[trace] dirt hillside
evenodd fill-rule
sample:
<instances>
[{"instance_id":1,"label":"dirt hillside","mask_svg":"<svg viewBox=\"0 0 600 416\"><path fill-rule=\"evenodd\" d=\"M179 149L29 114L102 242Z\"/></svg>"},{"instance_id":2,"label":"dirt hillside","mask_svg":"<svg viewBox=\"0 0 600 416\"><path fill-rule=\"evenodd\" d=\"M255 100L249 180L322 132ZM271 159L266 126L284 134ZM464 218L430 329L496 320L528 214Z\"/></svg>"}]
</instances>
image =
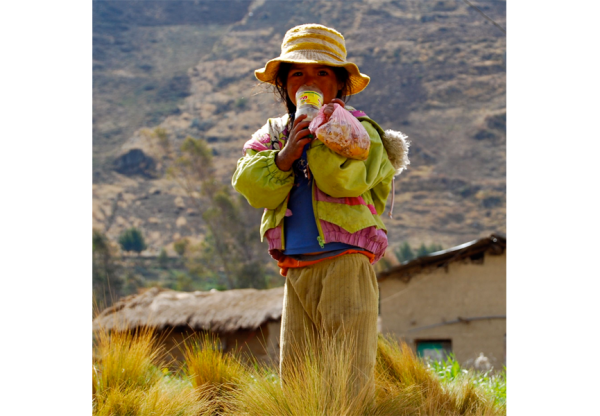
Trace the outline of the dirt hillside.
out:
<instances>
[{"instance_id":1,"label":"dirt hillside","mask_svg":"<svg viewBox=\"0 0 600 416\"><path fill-rule=\"evenodd\" d=\"M369 87L349 101L384 127L403 131L411 142L409 169L397 178L393 220L385 217L392 246L407 241L412 245L438 243L447 248L495 232L506 233L506 39L504 33L462 1L344 1L240 1L94 2L94 146L93 223L115 241L122 230L134 225L142 229L149 245L148 254L154 254L182 236L202 238L202 222L176 184L164 178L158 153L140 132L145 128L164 127L176 144L189 135L207 140L212 147L220 179L228 183L244 142L270 117L283 114L283 108L254 78L253 71L278 54L285 30L302 23L319 23L334 27L345 35L349 58L372 78ZM472 3L505 28L506 1L484 1Z\"/></svg>"}]
</instances>

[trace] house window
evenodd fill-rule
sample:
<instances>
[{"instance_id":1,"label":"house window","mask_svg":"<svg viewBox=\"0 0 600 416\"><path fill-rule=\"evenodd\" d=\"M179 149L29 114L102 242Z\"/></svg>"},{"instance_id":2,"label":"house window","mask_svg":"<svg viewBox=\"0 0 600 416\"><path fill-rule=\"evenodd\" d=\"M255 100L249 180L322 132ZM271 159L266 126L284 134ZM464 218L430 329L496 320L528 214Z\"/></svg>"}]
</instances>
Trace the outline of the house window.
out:
<instances>
[{"instance_id":1,"label":"house window","mask_svg":"<svg viewBox=\"0 0 600 416\"><path fill-rule=\"evenodd\" d=\"M429 358L437 361L441 361L446 359L452 352L452 340L416 340L416 344L417 356L424 358Z\"/></svg>"}]
</instances>

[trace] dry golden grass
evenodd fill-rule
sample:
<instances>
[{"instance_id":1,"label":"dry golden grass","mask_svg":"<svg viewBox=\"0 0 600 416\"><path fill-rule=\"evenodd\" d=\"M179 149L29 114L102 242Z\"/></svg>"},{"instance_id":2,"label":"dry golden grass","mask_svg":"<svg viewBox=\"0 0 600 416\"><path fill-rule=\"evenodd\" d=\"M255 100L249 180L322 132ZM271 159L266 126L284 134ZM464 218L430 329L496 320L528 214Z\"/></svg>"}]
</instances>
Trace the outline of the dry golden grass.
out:
<instances>
[{"instance_id":1,"label":"dry golden grass","mask_svg":"<svg viewBox=\"0 0 600 416\"><path fill-rule=\"evenodd\" d=\"M273 368L268 366L259 367L247 377L243 386L232 398L230 405L230 414L242 414L250 416L269 415L311 415L320 416L328 415L351 416L369 414L373 404L368 389L364 389L356 394L353 391L354 380L352 378L352 356L354 349L350 340L337 340L329 338L323 338L319 349L309 343L307 351L297 351L299 360L291 362L284 371L286 375L282 386L280 379Z\"/></svg>"},{"instance_id":2,"label":"dry golden grass","mask_svg":"<svg viewBox=\"0 0 600 416\"><path fill-rule=\"evenodd\" d=\"M141 387L149 384L153 384L161 378L160 373L155 365L161 357L162 353L151 329L140 329L135 331L111 332L101 330L96 335L96 350L100 363L94 369L94 380L96 390L100 392L113 388Z\"/></svg>"},{"instance_id":3,"label":"dry golden grass","mask_svg":"<svg viewBox=\"0 0 600 416\"><path fill-rule=\"evenodd\" d=\"M208 335L196 342L189 342L184 346L185 362L178 373L170 373L158 363L165 357L152 330L143 329L131 332L98 333L96 337L96 359L93 364L93 414L97 416L120 415L166 415L198 416L211 415L356 416L363 415L384 416L425 415L456 416L498 416L507 413L504 405L494 405L494 399L477 385L471 376L457 377L451 382L444 382L403 343L399 344L391 338L379 337L375 374L375 391L365 388L357 393L351 365L354 349L351 340L322 339L318 348L311 344L303 351L298 351L298 359L285 368L283 388L278 372L272 365L257 364L252 368L247 366L235 355L223 353L218 347L218 340Z\"/></svg>"},{"instance_id":4,"label":"dry golden grass","mask_svg":"<svg viewBox=\"0 0 600 416\"><path fill-rule=\"evenodd\" d=\"M93 415L98 416L121 415L157 416L161 415L168 416L173 415L190 416L209 415L213 413L213 405L209 399L201 395L187 382L167 376L156 366L164 356L163 351L158 347L159 341L151 329L139 329L134 331L115 332L99 331L96 335L96 352L97 358L93 364Z\"/></svg>"},{"instance_id":5,"label":"dry golden grass","mask_svg":"<svg viewBox=\"0 0 600 416\"><path fill-rule=\"evenodd\" d=\"M346 416L370 415L377 416L431 415L452 416L456 415L475 416L494 416L503 414L503 409L494 406L492 400L468 378L463 378L447 386L421 361L417 358L406 344L399 344L389 338L380 337L378 341L378 353L375 378L376 386L375 401L368 391L362 391L357 394L352 392L351 366L352 350L350 343L325 342L320 352L310 347L303 352L301 360L288 369L283 388L279 378L271 367L265 366L255 371L232 397L227 414L255 416L262 415L308 415L323 416L327 415Z\"/></svg>"},{"instance_id":6,"label":"dry golden grass","mask_svg":"<svg viewBox=\"0 0 600 416\"><path fill-rule=\"evenodd\" d=\"M185 416L211 415L213 406L209 400L201 396L193 389L188 386L177 382L170 382L161 380L156 383L143 388L123 388L109 389L101 394L97 394L94 415L99 416L119 415L160 416L170 416L174 415Z\"/></svg>"},{"instance_id":7,"label":"dry golden grass","mask_svg":"<svg viewBox=\"0 0 600 416\"><path fill-rule=\"evenodd\" d=\"M232 393L239 389L240 384L247 375L248 371L235 354L221 352L218 338L206 333L201 340L189 342L184 345L184 355L185 363L183 371L195 390L204 397L208 398L219 412L228 406Z\"/></svg>"},{"instance_id":8,"label":"dry golden grass","mask_svg":"<svg viewBox=\"0 0 600 416\"><path fill-rule=\"evenodd\" d=\"M376 370L377 396L378 408L375 414L382 415L454 415L493 416L501 414L501 409L495 407L492 399L488 397L468 378L462 378L447 386L416 357L408 345L404 343L399 344L393 339L380 336L378 340L378 350Z\"/></svg>"}]
</instances>

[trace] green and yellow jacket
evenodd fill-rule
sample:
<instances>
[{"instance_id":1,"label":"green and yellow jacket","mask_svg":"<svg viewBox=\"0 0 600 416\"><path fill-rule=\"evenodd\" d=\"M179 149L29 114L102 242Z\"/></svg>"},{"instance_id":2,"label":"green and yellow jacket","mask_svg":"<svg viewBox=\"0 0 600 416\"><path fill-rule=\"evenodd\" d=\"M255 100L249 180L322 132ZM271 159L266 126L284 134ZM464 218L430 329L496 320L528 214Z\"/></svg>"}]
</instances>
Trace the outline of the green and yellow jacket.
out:
<instances>
[{"instance_id":1,"label":"green and yellow jacket","mask_svg":"<svg viewBox=\"0 0 600 416\"><path fill-rule=\"evenodd\" d=\"M349 111L358 118L370 137L369 157L363 161L346 158L334 152L317 139L312 142L307 152L308 168L313 179L313 208L319 234L319 245L331 242L341 242L363 248L375 254L374 263L382 257L388 244L386 227L381 219L389 193L392 189L394 177L408 166L408 142L402 133L389 130L384 132L378 124L361 112L346 106ZM244 155L238 162L232 181L233 187L245 197L251 206L264 209L260 231L262 241L266 236L269 246L269 253L276 259L281 258L285 246L283 226L285 215L291 215L286 205L294 182L294 171L280 171L275 162L275 156L284 147L291 129L288 114L282 117L269 119L244 146Z\"/></svg>"}]
</instances>

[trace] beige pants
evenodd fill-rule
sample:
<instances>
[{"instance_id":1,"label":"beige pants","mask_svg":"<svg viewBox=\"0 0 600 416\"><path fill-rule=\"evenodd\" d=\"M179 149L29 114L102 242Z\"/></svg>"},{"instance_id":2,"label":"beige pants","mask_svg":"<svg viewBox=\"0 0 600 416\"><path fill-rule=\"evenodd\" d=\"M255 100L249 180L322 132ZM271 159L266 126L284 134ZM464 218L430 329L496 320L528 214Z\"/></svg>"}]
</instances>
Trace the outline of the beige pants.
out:
<instances>
[{"instance_id":1,"label":"beige pants","mask_svg":"<svg viewBox=\"0 0 600 416\"><path fill-rule=\"evenodd\" d=\"M336 337L337 340L346 338L353 347L352 362L352 389L355 394L366 390L371 397L374 393L374 370L377 346L378 289L375 272L367 257L360 254L348 254L310 266L288 270L284 296L281 335L280 368L282 380L285 385L286 367L291 361L297 359L297 353L305 348L308 341L315 341L317 350L324 336Z\"/></svg>"}]
</instances>

